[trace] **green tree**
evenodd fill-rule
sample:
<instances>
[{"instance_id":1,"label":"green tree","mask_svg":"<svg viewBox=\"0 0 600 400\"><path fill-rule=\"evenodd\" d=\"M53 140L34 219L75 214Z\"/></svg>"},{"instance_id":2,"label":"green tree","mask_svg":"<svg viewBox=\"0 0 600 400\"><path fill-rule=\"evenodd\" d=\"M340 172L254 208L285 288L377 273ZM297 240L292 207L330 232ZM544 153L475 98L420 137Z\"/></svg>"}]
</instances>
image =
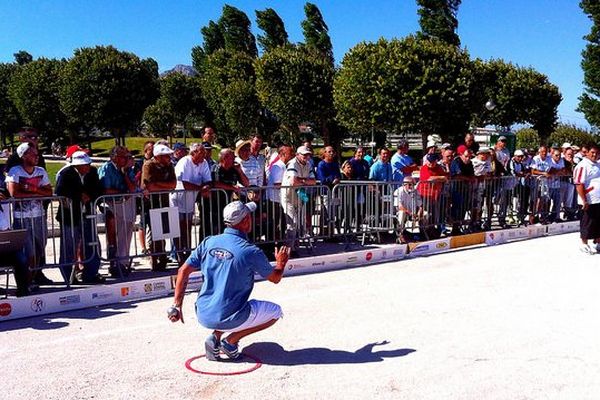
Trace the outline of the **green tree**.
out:
<instances>
[{"instance_id":1,"label":"green tree","mask_svg":"<svg viewBox=\"0 0 600 400\"><path fill-rule=\"evenodd\" d=\"M332 92L334 72L333 66L318 52L306 47L287 46L277 48L264 54L256 63L257 80L256 85L258 95L262 104L276 115L285 131L297 142L299 138L298 124L308 121L315 123L321 129L324 141L329 144L335 144L339 139L331 135L327 125L334 116Z\"/></svg>"},{"instance_id":2,"label":"green tree","mask_svg":"<svg viewBox=\"0 0 600 400\"><path fill-rule=\"evenodd\" d=\"M47 144L62 136L66 126L66 119L60 108L59 100L60 74L66 62L62 60L40 58L18 68L12 75L8 89L9 95L25 123L40 130L43 134L42 139Z\"/></svg>"},{"instance_id":3,"label":"green tree","mask_svg":"<svg viewBox=\"0 0 600 400\"><path fill-rule=\"evenodd\" d=\"M190 77L177 72L166 75L160 79L160 87L161 99L163 99L168 103L176 124L185 125L186 120L190 117L197 116L204 116L206 112L206 104L202 96L201 84L199 79L195 77Z\"/></svg>"},{"instance_id":4,"label":"green tree","mask_svg":"<svg viewBox=\"0 0 600 400\"><path fill-rule=\"evenodd\" d=\"M62 71L62 83L60 91L60 105L70 122L79 128L97 128L110 130L114 135L117 143L124 143L124 136L127 130L136 129L141 121L145 109L157 99L159 93L158 74L158 66L152 58L142 60L132 53L120 51L111 46L98 46L93 48L78 49Z\"/></svg>"},{"instance_id":5,"label":"green tree","mask_svg":"<svg viewBox=\"0 0 600 400\"><path fill-rule=\"evenodd\" d=\"M143 116L143 120L146 125L148 132L153 136L159 136L163 137L172 134L176 119L167 99L161 97L153 104L146 108Z\"/></svg>"},{"instance_id":6,"label":"green tree","mask_svg":"<svg viewBox=\"0 0 600 400\"><path fill-rule=\"evenodd\" d=\"M0 146L4 147L11 143L13 135L19 128L23 124L17 109L10 97L8 91L9 83L12 76L18 68L17 64L7 63L0 63Z\"/></svg>"},{"instance_id":7,"label":"green tree","mask_svg":"<svg viewBox=\"0 0 600 400\"><path fill-rule=\"evenodd\" d=\"M26 51L22 50L18 52L13 54L16 63L21 66L29 63L33 61L33 58L31 54Z\"/></svg>"},{"instance_id":8,"label":"green tree","mask_svg":"<svg viewBox=\"0 0 600 400\"><path fill-rule=\"evenodd\" d=\"M557 87L548 81L547 76L531 68L519 67L501 60L491 60L487 62L476 60L476 81L474 97L479 104L474 104L474 110L477 115L475 120L487 124L493 124L508 128L517 123L527 123L532 125L544 141L554 129L557 118L557 109L562 97ZM492 111L486 110L484 106L486 98L493 100L496 106Z\"/></svg>"},{"instance_id":9,"label":"green tree","mask_svg":"<svg viewBox=\"0 0 600 400\"><path fill-rule=\"evenodd\" d=\"M461 0L417 0L419 18L419 22L421 29L419 35L426 38L434 38L454 46L460 46L460 40L456 30L458 26L457 13Z\"/></svg>"},{"instance_id":10,"label":"green tree","mask_svg":"<svg viewBox=\"0 0 600 400\"><path fill-rule=\"evenodd\" d=\"M596 144L600 143L600 136L594 135L588 131L571 124L559 124L549 138L549 144L558 144L559 146L566 142L579 146L587 144L596 143Z\"/></svg>"},{"instance_id":11,"label":"green tree","mask_svg":"<svg viewBox=\"0 0 600 400\"><path fill-rule=\"evenodd\" d=\"M289 44L288 35L285 29L284 23L274 9L268 8L263 11L256 10L256 21L258 26L266 35L258 35L257 41L264 52L267 52L277 47L280 47Z\"/></svg>"},{"instance_id":12,"label":"green tree","mask_svg":"<svg viewBox=\"0 0 600 400\"><path fill-rule=\"evenodd\" d=\"M584 92L579 98L579 103L577 111L582 112L590 124L595 127L600 127L600 23L600 3L596 0L582 0L579 5L592 22L591 32L583 37L588 43L582 53L582 60L581 64L584 74L584 82L585 87Z\"/></svg>"},{"instance_id":13,"label":"green tree","mask_svg":"<svg viewBox=\"0 0 600 400\"><path fill-rule=\"evenodd\" d=\"M247 137L249 133L255 129L259 116L260 105L255 91L255 75L252 57L242 52L233 52L226 50L219 50L207 57L206 68L201 80L203 94L209 109L213 115L215 124L219 134L217 139L221 145L228 146L234 145L236 140L243 137Z\"/></svg>"},{"instance_id":14,"label":"green tree","mask_svg":"<svg viewBox=\"0 0 600 400\"><path fill-rule=\"evenodd\" d=\"M529 128L523 128L515 131L516 139L516 149L537 149L541 143L540 137L535 129Z\"/></svg>"},{"instance_id":15,"label":"green tree","mask_svg":"<svg viewBox=\"0 0 600 400\"><path fill-rule=\"evenodd\" d=\"M242 52L254 58L258 55L255 38L250 29L250 20L244 12L236 8L226 4L223 8L221 17L219 20L219 24L223 33L224 43L224 49L233 52Z\"/></svg>"},{"instance_id":16,"label":"green tree","mask_svg":"<svg viewBox=\"0 0 600 400\"><path fill-rule=\"evenodd\" d=\"M466 133L471 117L470 97L473 90L473 66L466 51L437 40L420 39L410 36L402 40L391 40L381 39L375 43L359 43L346 54L334 83L334 99L338 121L352 131L357 132L398 132L402 133L417 132L422 134L423 138L430 134L438 134L451 141Z\"/></svg>"},{"instance_id":17,"label":"green tree","mask_svg":"<svg viewBox=\"0 0 600 400\"><path fill-rule=\"evenodd\" d=\"M333 64L333 50L331 40L328 32L328 28L319 9L315 4L307 2L304 7L306 19L301 22L304 38L304 43L307 47L312 48L323 54L328 61Z\"/></svg>"},{"instance_id":18,"label":"green tree","mask_svg":"<svg viewBox=\"0 0 600 400\"><path fill-rule=\"evenodd\" d=\"M206 57L213 53L217 50L225 48L225 43L223 35L223 31L220 25L211 20L207 25L200 30L203 37L203 45L192 48L192 62L195 69L201 74L204 70L206 61Z\"/></svg>"}]
</instances>

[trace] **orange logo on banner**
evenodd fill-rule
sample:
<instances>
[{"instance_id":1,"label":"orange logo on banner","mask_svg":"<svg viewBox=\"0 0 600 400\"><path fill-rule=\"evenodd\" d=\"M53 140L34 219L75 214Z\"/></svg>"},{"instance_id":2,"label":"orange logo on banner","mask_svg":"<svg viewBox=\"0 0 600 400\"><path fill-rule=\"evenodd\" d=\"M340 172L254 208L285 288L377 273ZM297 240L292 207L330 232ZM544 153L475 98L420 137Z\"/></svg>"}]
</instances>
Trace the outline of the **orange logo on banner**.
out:
<instances>
[{"instance_id":1,"label":"orange logo on banner","mask_svg":"<svg viewBox=\"0 0 600 400\"><path fill-rule=\"evenodd\" d=\"M122 287L121 290L121 296L124 297L129 295L129 287Z\"/></svg>"}]
</instances>

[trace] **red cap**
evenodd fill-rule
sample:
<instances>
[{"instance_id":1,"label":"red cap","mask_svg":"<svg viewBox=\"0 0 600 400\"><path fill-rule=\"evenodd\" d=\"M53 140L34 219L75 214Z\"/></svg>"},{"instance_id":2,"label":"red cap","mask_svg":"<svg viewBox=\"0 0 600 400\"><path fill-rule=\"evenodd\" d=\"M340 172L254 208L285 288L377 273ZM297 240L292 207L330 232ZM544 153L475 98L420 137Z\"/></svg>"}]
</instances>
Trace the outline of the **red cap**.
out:
<instances>
[{"instance_id":1,"label":"red cap","mask_svg":"<svg viewBox=\"0 0 600 400\"><path fill-rule=\"evenodd\" d=\"M463 144L464 145L459 145L457 148L457 155L461 155L462 154L467 150L468 150L467 146Z\"/></svg>"},{"instance_id":2,"label":"red cap","mask_svg":"<svg viewBox=\"0 0 600 400\"><path fill-rule=\"evenodd\" d=\"M68 147L67 146L65 157L67 158L71 158L73 154L74 153L78 151L83 151L83 147L82 149L79 145L72 145Z\"/></svg>"}]
</instances>

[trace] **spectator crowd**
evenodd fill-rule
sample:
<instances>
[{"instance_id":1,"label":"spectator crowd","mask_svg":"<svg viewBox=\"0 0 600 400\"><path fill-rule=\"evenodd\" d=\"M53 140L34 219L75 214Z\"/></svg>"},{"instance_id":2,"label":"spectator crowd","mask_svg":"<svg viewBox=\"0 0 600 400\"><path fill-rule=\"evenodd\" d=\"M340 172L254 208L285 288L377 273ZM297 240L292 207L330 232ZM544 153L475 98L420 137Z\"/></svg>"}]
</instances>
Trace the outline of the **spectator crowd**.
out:
<instances>
[{"instance_id":1,"label":"spectator crowd","mask_svg":"<svg viewBox=\"0 0 600 400\"><path fill-rule=\"evenodd\" d=\"M20 144L0 171L0 198L5 206L12 197L12 207L0 207L0 230L19 229L28 231L28 239L23 249L6 257L14 267L19 297L52 282L44 273L48 216L56 218L60 227L60 271L65 282L102 283L106 278L99 273L100 259L95 221L97 214L103 215L106 231L106 251L110 275L121 278L131 272L131 241L140 253L150 257L153 272L167 269L169 253L162 235L164 220L153 218L153 210L177 208L179 233L170 243L171 256L181 265L187 258L194 245L221 226L221 213L227 202L236 199L255 202L263 212L256 213L254 240L276 243L285 242L295 257L300 239L309 234L316 213L325 221L324 235L347 232L348 219L353 219L352 226L360 227L373 215L370 203L387 201L375 184L388 184L392 192L389 213L394 219L399 242L489 230L494 222L500 228L537 223L542 224L581 219L581 250L592 255L600 249L600 173L597 145L540 146L536 149L517 149L511 154L506 136L500 136L492 148L481 147L470 133L458 144L443 143L438 135L430 135L423 156L415 161L409 154L409 144L405 139L398 142L394 153L388 148L381 148L372 158L363 147L356 148L352 157L341 161L334 147L326 145L321 148L319 157L315 159L312 145L309 141L296 148L284 143L263 150L263 139L259 134L237 142L235 148L221 148L215 161L211 157L216 141L214 129L206 127L201 141L187 145L177 142L171 148L166 140L146 141L140 158L136 160L127 147L115 146L110 153L110 159L97 168L93 166L89 151L77 145L68 146L66 153L67 164L58 171L53 189L38 147L39 134L35 129L23 129L19 134ZM354 210L346 219L346 231L334 216L342 203ZM323 194L343 186L353 189L338 198ZM61 196L57 210L49 209L53 196ZM200 226L195 242L192 226ZM139 226L137 240L133 240L137 220Z\"/></svg>"}]
</instances>

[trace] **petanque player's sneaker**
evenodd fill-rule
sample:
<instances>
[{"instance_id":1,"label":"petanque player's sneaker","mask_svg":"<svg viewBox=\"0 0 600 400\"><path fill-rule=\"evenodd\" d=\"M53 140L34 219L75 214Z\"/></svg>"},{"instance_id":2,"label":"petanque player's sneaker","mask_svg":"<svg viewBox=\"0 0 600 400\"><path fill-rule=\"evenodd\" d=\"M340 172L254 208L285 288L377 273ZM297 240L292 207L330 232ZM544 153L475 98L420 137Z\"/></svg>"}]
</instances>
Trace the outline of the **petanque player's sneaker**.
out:
<instances>
[{"instance_id":1,"label":"petanque player's sneaker","mask_svg":"<svg viewBox=\"0 0 600 400\"><path fill-rule=\"evenodd\" d=\"M579 250L586 254L593 255L597 253L596 248L594 247L592 247L587 244L581 244Z\"/></svg>"},{"instance_id":2,"label":"petanque player's sneaker","mask_svg":"<svg viewBox=\"0 0 600 400\"><path fill-rule=\"evenodd\" d=\"M223 340L221 340L220 350L225 354L226 354L228 358L233 360L238 358L240 355L237 344L232 344L228 343L224 338Z\"/></svg>"},{"instance_id":3,"label":"petanque player's sneaker","mask_svg":"<svg viewBox=\"0 0 600 400\"><path fill-rule=\"evenodd\" d=\"M205 349L206 353L205 356L207 360L212 361L220 361L219 352L219 342L216 337L212 333L205 339Z\"/></svg>"}]
</instances>

